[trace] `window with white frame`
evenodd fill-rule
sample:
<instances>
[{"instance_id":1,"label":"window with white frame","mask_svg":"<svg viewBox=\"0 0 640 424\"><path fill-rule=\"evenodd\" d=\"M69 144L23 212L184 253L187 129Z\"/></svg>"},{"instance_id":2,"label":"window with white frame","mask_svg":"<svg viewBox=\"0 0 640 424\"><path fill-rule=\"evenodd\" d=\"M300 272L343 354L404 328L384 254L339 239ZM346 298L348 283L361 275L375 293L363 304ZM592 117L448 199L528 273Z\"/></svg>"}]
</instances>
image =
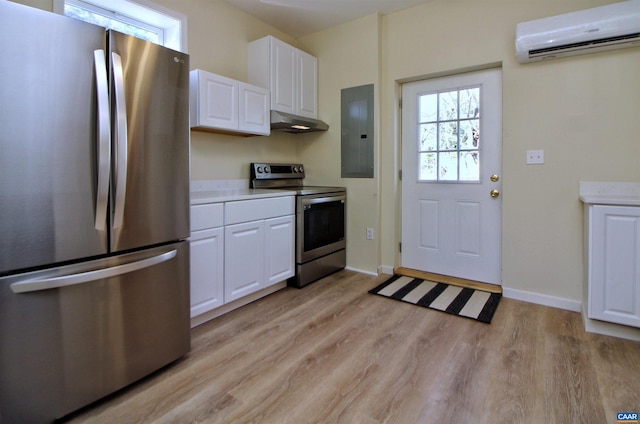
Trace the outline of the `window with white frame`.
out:
<instances>
[{"instance_id":1,"label":"window with white frame","mask_svg":"<svg viewBox=\"0 0 640 424\"><path fill-rule=\"evenodd\" d=\"M141 38L170 48L178 51L187 52L187 21L186 16L146 0L54 0L54 12L97 25Z\"/></svg>"},{"instance_id":2,"label":"window with white frame","mask_svg":"<svg viewBox=\"0 0 640 424\"><path fill-rule=\"evenodd\" d=\"M480 103L481 87L477 86L432 93L426 93L418 95L419 115L419 133L420 141L418 145L419 172L419 181L436 182L479 182L480 174L480 124L481 116Z\"/></svg>"}]
</instances>

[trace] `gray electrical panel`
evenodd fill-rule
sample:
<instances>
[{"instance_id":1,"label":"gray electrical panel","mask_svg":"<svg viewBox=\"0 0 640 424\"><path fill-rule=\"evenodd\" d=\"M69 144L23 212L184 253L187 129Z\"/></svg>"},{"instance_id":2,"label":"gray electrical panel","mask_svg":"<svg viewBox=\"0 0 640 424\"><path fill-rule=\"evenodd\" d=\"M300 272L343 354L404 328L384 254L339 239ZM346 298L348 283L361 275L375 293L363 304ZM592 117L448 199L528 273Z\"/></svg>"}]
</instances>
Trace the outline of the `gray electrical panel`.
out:
<instances>
[{"instance_id":1,"label":"gray electrical panel","mask_svg":"<svg viewBox=\"0 0 640 424\"><path fill-rule=\"evenodd\" d=\"M374 106L374 84L341 89L341 178L373 178L374 174L374 122L373 118Z\"/></svg>"}]
</instances>

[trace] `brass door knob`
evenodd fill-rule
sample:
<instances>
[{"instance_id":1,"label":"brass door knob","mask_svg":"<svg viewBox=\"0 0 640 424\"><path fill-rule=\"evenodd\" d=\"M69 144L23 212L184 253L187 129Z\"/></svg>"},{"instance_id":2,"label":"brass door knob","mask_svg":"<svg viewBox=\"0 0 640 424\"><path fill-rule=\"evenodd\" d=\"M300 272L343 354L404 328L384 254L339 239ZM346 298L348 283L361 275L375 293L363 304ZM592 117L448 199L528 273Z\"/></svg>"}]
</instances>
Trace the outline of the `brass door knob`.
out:
<instances>
[{"instance_id":1,"label":"brass door knob","mask_svg":"<svg viewBox=\"0 0 640 424\"><path fill-rule=\"evenodd\" d=\"M491 175L490 179L492 182L496 182L499 181L499 176L495 174Z\"/></svg>"},{"instance_id":2,"label":"brass door knob","mask_svg":"<svg viewBox=\"0 0 640 424\"><path fill-rule=\"evenodd\" d=\"M498 190L494 189L490 191L490 196L493 198L497 198L500 194Z\"/></svg>"}]
</instances>

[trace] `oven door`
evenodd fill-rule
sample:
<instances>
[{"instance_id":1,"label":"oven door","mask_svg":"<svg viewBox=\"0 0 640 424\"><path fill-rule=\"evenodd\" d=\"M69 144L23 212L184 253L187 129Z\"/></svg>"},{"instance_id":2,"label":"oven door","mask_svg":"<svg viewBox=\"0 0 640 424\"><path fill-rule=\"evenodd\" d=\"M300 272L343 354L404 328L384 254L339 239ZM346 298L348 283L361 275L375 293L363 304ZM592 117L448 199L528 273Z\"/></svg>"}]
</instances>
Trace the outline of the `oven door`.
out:
<instances>
[{"instance_id":1,"label":"oven door","mask_svg":"<svg viewBox=\"0 0 640 424\"><path fill-rule=\"evenodd\" d=\"M337 251L346 248L345 227L345 215L346 193L331 194L323 194L298 196L297 203L297 240L296 257L297 263L304 263Z\"/></svg>"}]
</instances>

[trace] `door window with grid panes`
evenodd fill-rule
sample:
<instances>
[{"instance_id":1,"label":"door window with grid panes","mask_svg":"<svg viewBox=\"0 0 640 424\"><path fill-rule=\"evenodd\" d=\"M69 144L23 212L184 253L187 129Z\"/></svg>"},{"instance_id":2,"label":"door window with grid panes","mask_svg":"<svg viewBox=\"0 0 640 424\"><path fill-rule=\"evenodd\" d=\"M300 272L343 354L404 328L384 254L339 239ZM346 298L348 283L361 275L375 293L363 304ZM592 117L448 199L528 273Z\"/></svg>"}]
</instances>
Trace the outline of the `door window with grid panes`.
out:
<instances>
[{"instance_id":1,"label":"door window with grid panes","mask_svg":"<svg viewBox=\"0 0 640 424\"><path fill-rule=\"evenodd\" d=\"M480 182L480 87L476 86L419 95L418 102L419 131L418 156L419 181L430 182Z\"/></svg>"}]
</instances>

